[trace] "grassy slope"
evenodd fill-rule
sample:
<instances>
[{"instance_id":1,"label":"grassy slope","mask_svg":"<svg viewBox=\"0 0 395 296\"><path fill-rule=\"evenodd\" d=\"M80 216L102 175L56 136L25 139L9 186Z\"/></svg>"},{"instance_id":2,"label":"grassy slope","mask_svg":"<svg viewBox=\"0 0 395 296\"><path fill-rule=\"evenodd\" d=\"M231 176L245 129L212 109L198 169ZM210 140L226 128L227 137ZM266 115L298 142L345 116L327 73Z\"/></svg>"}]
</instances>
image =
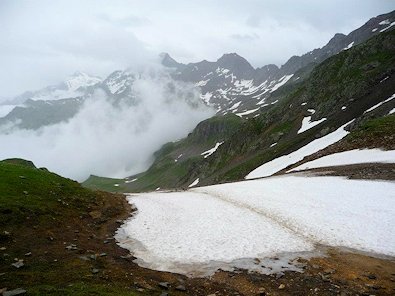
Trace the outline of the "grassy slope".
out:
<instances>
[{"instance_id":1,"label":"grassy slope","mask_svg":"<svg viewBox=\"0 0 395 296\"><path fill-rule=\"evenodd\" d=\"M89 188L103 190L113 192L117 191L122 192L151 191L157 188L174 188L184 186L185 182L189 178L188 173L191 168L196 166L204 159L201 155L202 152L211 148L218 142L226 140L231 135L242 126L243 120L232 114L224 116L215 116L200 123L188 137L177 142L171 142L164 145L160 150L155 153L156 160L146 172L130 177L129 180L137 178L134 182L127 183L122 179L115 179L92 176L82 184ZM115 188L114 184L120 184Z\"/></svg>"},{"instance_id":2,"label":"grassy slope","mask_svg":"<svg viewBox=\"0 0 395 296\"><path fill-rule=\"evenodd\" d=\"M0 262L0 288L7 287L11 289L19 287L27 289L30 295L133 295L129 286L123 281L118 282L104 281L99 276L92 276L91 270L93 266L104 269L109 263L104 259L98 260L92 263L78 259L78 253L83 256L88 248L95 250L99 246L92 245L80 246L84 237L95 233L102 243L104 232L100 225L112 219L122 217L122 213L127 210L123 198L105 193L94 192L82 187L76 182L26 164L22 161L5 162L0 163L0 247L7 248L1 251ZM68 244L75 243L81 248L75 253L65 250L64 242ZM19 269L11 266L15 258L24 259L25 266ZM33 254L27 257L23 255L29 252ZM102 249L109 249L111 245L107 245ZM95 215L94 220L88 213Z\"/></svg>"}]
</instances>

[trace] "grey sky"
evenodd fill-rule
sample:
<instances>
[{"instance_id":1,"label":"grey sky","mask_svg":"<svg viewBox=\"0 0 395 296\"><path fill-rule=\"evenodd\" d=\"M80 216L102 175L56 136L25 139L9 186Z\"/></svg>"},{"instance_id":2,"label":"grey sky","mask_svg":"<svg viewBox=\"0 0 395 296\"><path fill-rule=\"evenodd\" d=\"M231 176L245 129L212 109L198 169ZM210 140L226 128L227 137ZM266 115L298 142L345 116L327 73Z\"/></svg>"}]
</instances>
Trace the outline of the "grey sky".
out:
<instances>
[{"instance_id":1,"label":"grey sky","mask_svg":"<svg viewBox=\"0 0 395 296\"><path fill-rule=\"evenodd\" d=\"M78 70L103 76L116 69L139 65L157 56L161 52L167 52L176 59L182 62L198 61L204 59L215 60L224 53L236 52L243 56L256 67L271 63L281 65L292 55L304 53L314 48L321 47L337 32L348 33L366 22L369 18L395 9L395 0L222 0L214 1L204 0L196 1L174 0L169 1L137 0L114 0L110 1L94 0L77 1L73 0L40 0L30 1L0 0L0 97L12 96L27 90L33 90L61 80L68 75Z\"/></svg>"}]
</instances>

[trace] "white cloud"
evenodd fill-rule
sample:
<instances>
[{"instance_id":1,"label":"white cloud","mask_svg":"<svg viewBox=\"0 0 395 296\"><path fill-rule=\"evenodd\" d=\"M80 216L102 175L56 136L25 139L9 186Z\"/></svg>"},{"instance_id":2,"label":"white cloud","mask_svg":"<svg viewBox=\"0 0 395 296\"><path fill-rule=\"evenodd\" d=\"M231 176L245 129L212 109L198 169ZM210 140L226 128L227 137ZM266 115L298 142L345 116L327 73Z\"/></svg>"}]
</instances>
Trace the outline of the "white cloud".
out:
<instances>
[{"instance_id":1,"label":"white cloud","mask_svg":"<svg viewBox=\"0 0 395 296\"><path fill-rule=\"evenodd\" d=\"M0 141L2 145L0 152L0 159L16 157L32 160L36 165L45 167L64 176L82 181L92 174L111 177L123 177L143 171L151 164L153 153L159 149L163 143L176 140L186 136L200 121L212 116L215 112L202 104L195 87L191 85L175 82L162 74L153 76L151 71L135 81L134 88L138 99L137 104L133 104L129 101L122 101L121 106L113 105L103 93L97 93L86 101L82 109L77 115L67 122L44 127L36 131L21 130L17 129L7 134L0 134Z\"/></svg>"}]
</instances>

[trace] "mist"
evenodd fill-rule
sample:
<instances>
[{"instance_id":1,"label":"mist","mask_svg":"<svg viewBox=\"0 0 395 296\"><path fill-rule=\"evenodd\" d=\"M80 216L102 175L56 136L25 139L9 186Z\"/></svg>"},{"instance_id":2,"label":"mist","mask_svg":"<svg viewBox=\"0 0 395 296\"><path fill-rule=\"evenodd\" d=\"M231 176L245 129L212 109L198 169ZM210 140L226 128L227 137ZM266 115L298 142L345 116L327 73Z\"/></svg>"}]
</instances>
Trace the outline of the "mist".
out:
<instances>
[{"instance_id":1,"label":"mist","mask_svg":"<svg viewBox=\"0 0 395 296\"><path fill-rule=\"evenodd\" d=\"M201 121L214 115L215 111L203 104L201 100L199 91L192 85L174 81L165 73L159 73L146 70L133 83L134 98L114 102L102 91L97 91L91 96L87 98L79 112L70 121L43 127L35 131L19 129L14 126L9 126L0 131L0 159L15 157L31 160L39 167L44 167L63 176L83 182L91 174L102 176L121 178L141 172L147 169L153 161L153 153L159 149L164 143L177 140L184 137Z\"/></svg>"}]
</instances>

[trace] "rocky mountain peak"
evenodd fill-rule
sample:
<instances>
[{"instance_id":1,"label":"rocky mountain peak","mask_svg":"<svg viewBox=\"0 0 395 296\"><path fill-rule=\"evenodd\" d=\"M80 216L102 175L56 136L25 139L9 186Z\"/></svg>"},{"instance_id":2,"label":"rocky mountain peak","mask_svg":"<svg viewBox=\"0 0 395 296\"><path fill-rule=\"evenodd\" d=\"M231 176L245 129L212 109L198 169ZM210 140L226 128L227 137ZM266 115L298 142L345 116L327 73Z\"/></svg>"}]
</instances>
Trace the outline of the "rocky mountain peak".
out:
<instances>
[{"instance_id":1,"label":"rocky mountain peak","mask_svg":"<svg viewBox=\"0 0 395 296\"><path fill-rule=\"evenodd\" d=\"M164 52L159 55L161 60L162 65L166 67L173 68L178 68L183 66L183 64L179 63L174 59L167 53Z\"/></svg>"},{"instance_id":2,"label":"rocky mountain peak","mask_svg":"<svg viewBox=\"0 0 395 296\"><path fill-rule=\"evenodd\" d=\"M253 74L255 70L247 60L236 53L229 53L224 55L216 61L218 66L223 68L228 69L234 73L237 76L248 78L253 75Z\"/></svg>"}]
</instances>

